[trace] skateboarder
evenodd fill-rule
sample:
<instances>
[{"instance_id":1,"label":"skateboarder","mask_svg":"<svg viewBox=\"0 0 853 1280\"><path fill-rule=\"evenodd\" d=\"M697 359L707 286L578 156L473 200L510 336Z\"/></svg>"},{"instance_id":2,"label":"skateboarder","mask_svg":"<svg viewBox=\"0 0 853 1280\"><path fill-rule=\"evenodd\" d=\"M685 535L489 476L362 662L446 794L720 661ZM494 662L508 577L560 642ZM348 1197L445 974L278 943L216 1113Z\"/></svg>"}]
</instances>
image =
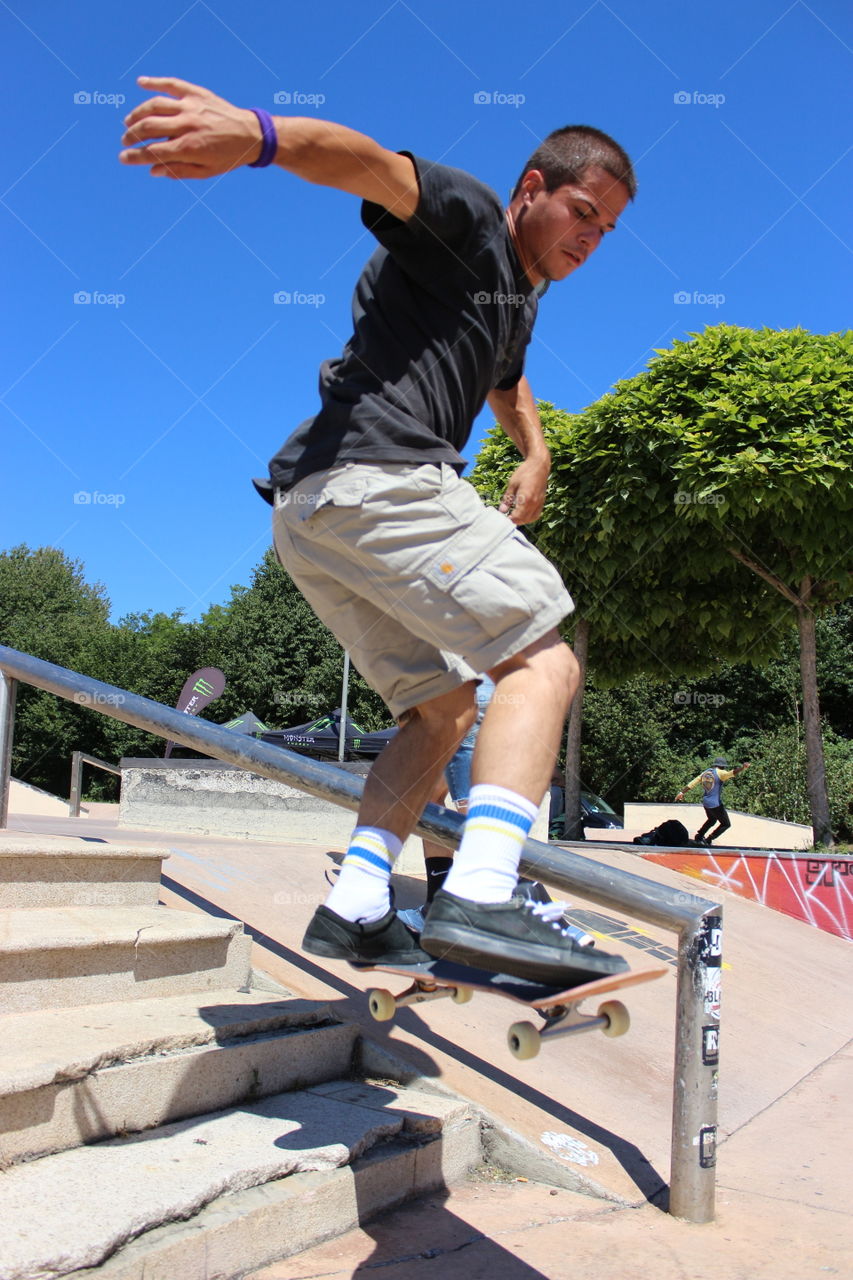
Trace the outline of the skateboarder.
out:
<instances>
[{"instance_id":1,"label":"skateboarder","mask_svg":"<svg viewBox=\"0 0 853 1280\"><path fill-rule=\"evenodd\" d=\"M577 947L548 906L515 896L520 851L547 787L577 676L577 662L556 628L574 605L558 574L517 528L539 518L551 461L523 366L541 291L584 265L636 192L633 168L621 146L595 128L572 126L549 135L525 164L506 210L491 189L465 172L385 147L345 126L311 118L272 118L260 108L242 109L200 87L178 79L142 77L138 83L154 94L127 115L121 162L149 166L153 176L209 178L241 167L274 165L294 176L359 196L362 222L379 243L354 288L352 338L320 371L320 410L295 430L271 461L269 480L255 482L273 507L276 554L322 621L328 625L402 726L368 776L356 826L338 881L309 924L303 946L313 954L363 962L422 958L423 952L390 905L389 880L395 858L474 718L477 675L486 670L497 684L475 750L468 815L453 869L433 901L420 942L427 953L559 985L625 969L624 961ZM486 402L524 459L511 477L498 511L488 508L460 475L471 424ZM278 198L282 211L295 192L289 185Z\"/></svg>"},{"instance_id":2,"label":"skateboarder","mask_svg":"<svg viewBox=\"0 0 853 1280\"><path fill-rule=\"evenodd\" d=\"M690 782L675 797L676 801L682 801L686 792L701 782L703 789L702 803L704 807L706 820L693 838L697 843L710 844L732 825L722 799L722 785L750 767L750 761L729 771L725 757L717 757L709 768L703 771ZM715 830L711 831L715 824L718 824Z\"/></svg>"}]
</instances>

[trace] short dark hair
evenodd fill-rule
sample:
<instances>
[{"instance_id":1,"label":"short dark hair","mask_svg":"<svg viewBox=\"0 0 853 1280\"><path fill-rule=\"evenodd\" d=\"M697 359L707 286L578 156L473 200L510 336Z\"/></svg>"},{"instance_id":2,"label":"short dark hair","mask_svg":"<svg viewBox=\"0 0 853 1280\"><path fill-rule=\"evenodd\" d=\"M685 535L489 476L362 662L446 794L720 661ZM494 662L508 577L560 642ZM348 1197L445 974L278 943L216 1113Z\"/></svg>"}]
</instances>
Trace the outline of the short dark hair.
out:
<instances>
[{"instance_id":1,"label":"short dark hair","mask_svg":"<svg viewBox=\"0 0 853 1280\"><path fill-rule=\"evenodd\" d=\"M513 198L517 195L524 177L531 170L541 170L545 181L546 189L550 192L565 184L580 182L588 168L598 166L624 185L633 201L637 190L637 182L630 159L624 149L607 134L593 127L584 125L571 125L559 129L548 135L530 157L520 175L512 194Z\"/></svg>"}]
</instances>

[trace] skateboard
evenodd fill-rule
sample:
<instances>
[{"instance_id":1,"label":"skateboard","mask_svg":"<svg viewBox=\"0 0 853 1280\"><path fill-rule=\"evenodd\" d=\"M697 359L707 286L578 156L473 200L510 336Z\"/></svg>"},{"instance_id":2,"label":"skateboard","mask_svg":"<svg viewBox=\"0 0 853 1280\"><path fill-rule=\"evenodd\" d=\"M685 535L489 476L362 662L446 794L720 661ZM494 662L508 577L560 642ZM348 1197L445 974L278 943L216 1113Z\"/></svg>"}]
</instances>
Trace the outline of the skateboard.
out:
<instances>
[{"instance_id":1,"label":"skateboard","mask_svg":"<svg viewBox=\"0 0 853 1280\"><path fill-rule=\"evenodd\" d=\"M447 961L437 959L414 965L355 965L360 969L393 974L412 979L412 985L398 995L381 988L367 991L370 1015L377 1021L390 1021L400 1008L440 998L451 998L455 1003L464 1004L471 1000L475 991L493 993L535 1009L545 1021L541 1029L530 1022L517 1022L510 1027L507 1038L510 1051L518 1060L531 1059L539 1053L543 1039L600 1029L608 1037L622 1036L630 1029L629 1011L620 1001L610 1000L601 1004L595 1015L581 1013L577 1007L584 1000L659 978L669 971L668 965L661 965L605 976L563 990L527 979L478 969Z\"/></svg>"}]
</instances>

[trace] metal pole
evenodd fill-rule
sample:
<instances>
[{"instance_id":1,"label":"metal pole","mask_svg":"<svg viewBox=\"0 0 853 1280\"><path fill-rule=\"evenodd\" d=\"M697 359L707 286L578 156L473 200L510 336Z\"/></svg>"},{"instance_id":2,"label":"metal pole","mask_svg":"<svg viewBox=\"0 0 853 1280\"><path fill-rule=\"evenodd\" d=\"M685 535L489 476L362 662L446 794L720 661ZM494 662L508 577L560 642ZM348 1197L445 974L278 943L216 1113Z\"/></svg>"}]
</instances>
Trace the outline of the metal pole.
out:
<instances>
[{"instance_id":1,"label":"metal pole","mask_svg":"<svg viewBox=\"0 0 853 1280\"><path fill-rule=\"evenodd\" d=\"M672 1139L669 1210L674 1216L698 1223L710 1222L714 1219L720 1020L720 983L722 968L722 907L716 907L713 914L705 915L696 929L683 929L679 941L679 953Z\"/></svg>"},{"instance_id":2,"label":"metal pole","mask_svg":"<svg viewBox=\"0 0 853 1280\"><path fill-rule=\"evenodd\" d=\"M69 801L69 817L79 817L80 811L83 753L78 750L72 753L71 774Z\"/></svg>"},{"instance_id":3,"label":"metal pole","mask_svg":"<svg viewBox=\"0 0 853 1280\"><path fill-rule=\"evenodd\" d=\"M349 678L350 662L349 652L344 650L344 660L342 692L341 722L339 732L338 757L339 762L343 762L345 751Z\"/></svg>"},{"instance_id":4,"label":"metal pole","mask_svg":"<svg viewBox=\"0 0 853 1280\"><path fill-rule=\"evenodd\" d=\"M0 670L0 829L5 829L7 825L11 772L11 760L17 687L17 681Z\"/></svg>"}]
</instances>

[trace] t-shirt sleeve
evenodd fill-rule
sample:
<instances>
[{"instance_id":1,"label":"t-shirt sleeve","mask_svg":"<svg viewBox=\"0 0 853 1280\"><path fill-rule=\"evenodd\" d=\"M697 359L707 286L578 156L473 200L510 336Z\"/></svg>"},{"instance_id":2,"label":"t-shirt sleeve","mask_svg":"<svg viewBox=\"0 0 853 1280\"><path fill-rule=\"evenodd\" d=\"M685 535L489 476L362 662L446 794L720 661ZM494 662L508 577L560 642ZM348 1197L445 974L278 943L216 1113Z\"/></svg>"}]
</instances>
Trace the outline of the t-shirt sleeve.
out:
<instances>
[{"instance_id":1,"label":"t-shirt sleeve","mask_svg":"<svg viewBox=\"0 0 853 1280\"><path fill-rule=\"evenodd\" d=\"M524 348L520 354L518 359L510 371L500 382L496 384L496 389L501 391L510 390L519 382L524 372L527 344L526 342Z\"/></svg>"},{"instance_id":2,"label":"t-shirt sleeve","mask_svg":"<svg viewBox=\"0 0 853 1280\"><path fill-rule=\"evenodd\" d=\"M440 262L445 272L465 274L465 267L504 227L504 212L497 194L485 184L464 171L422 159L409 152L400 152L412 158L420 191L418 207L411 218L404 222L376 203L363 201L361 213L362 222L403 268L418 276L422 274L426 265L430 271Z\"/></svg>"}]
</instances>

